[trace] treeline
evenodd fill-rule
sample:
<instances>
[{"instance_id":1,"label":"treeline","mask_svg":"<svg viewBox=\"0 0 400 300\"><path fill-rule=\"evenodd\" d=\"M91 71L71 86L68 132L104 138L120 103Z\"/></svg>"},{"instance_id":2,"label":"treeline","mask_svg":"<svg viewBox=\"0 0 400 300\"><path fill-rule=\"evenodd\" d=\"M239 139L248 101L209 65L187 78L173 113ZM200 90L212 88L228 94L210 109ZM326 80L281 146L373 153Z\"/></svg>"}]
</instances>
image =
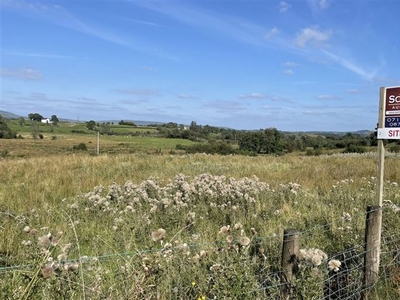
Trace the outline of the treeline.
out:
<instances>
[{"instance_id":1,"label":"treeline","mask_svg":"<svg viewBox=\"0 0 400 300\"><path fill-rule=\"evenodd\" d=\"M360 153L368 151L368 147L376 146L376 133L372 132L368 134L346 133L347 134L324 133L315 134L307 133L286 133L274 128L261 129L256 131L248 131L209 126L209 125L202 126L193 121L190 125L186 127L172 122L157 126L160 135L167 138L178 138L187 139L201 143L184 147L178 144L177 148L190 153L196 152L230 154L273 154L280 155L296 151L306 151L307 155L317 155L322 154L324 150L333 150L338 149L343 152L355 152ZM400 147L399 143L395 141L390 141L398 145L392 149L399 151Z\"/></svg>"}]
</instances>

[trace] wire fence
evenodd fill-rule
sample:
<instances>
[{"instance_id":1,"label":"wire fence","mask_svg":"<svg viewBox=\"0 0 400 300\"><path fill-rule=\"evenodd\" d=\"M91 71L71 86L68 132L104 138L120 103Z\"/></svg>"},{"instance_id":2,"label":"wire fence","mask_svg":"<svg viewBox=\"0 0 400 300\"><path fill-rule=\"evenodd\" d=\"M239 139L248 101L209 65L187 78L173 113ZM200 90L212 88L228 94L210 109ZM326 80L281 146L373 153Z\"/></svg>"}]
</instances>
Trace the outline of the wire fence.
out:
<instances>
[{"instance_id":1,"label":"wire fence","mask_svg":"<svg viewBox=\"0 0 400 300\"><path fill-rule=\"evenodd\" d=\"M365 286L364 279L366 266L365 261L366 250L364 236L356 236L356 241L352 246L335 253L331 253L325 257L325 266L320 268L321 262L311 263L304 260L300 252L295 259L294 267L297 279L289 282L280 268L279 257L274 256L271 260L275 260L275 267L260 260L252 265L258 267L255 278L257 278L256 287L245 292L247 299L258 299L259 295L263 295L264 299L309 299L310 294L307 287L317 289L312 299L360 299L375 286ZM381 238L380 265L379 282L392 287L400 293L400 233L394 234L389 227L399 224L399 214L396 214L397 223L385 224L385 218ZM111 253L93 257L84 256L64 261L63 264L82 263L89 261L96 261L104 263L122 258L124 260L142 256L163 253L167 250L164 246L158 248L138 250L139 251ZM307 238L316 235L329 235L333 223L319 225L299 232L300 244L307 245ZM265 244L271 244L280 249L285 236L284 234L257 237L258 241ZM35 269L38 265L28 264L20 264L0 267L0 274ZM190 249L198 249L210 247L215 247L215 243L194 243L186 245ZM355 234L351 231L343 230L343 237L349 239ZM352 218L364 217L366 212L358 212ZM170 246L168 251L180 251L179 247ZM330 267L329 262L339 261L340 265ZM216 294L210 294L200 299L212 299ZM377 209L386 211L391 208L385 207ZM242 264L248 264L249 260L244 260Z\"/></svg>"}]
</instances>

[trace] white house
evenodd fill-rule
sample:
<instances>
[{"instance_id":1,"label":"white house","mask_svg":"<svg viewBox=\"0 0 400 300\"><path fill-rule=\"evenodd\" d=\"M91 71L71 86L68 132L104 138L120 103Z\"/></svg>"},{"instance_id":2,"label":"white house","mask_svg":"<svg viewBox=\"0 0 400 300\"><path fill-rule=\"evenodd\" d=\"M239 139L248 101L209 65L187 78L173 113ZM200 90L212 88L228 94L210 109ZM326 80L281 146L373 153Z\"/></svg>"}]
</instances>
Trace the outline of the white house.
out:
<instances>
[{"instance_id":1,"label":"white house","mask_svg":"<svg viewBox=\"0 0 400 300\"><path fill-rule=\"evenodd\" d=\"M46 119L42 119L41 122L42 123L48 124L52 124L53 122L48 118L44 118Z\"/></svg>"}]
</instances>

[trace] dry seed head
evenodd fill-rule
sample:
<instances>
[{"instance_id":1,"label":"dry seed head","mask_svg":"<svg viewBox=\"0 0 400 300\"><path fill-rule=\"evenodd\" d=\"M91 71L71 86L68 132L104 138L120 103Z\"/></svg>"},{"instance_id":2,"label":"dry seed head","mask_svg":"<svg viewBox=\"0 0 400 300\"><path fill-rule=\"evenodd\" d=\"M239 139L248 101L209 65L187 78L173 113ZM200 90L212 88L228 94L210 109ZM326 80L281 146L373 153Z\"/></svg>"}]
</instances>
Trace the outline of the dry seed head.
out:
<instances>
[{"instance_id":1,"label":"dry seed head","mask_svg":"<svg viewBox=\"0 0 400 300\"><path fill-rule=\"evenodd\" d=\"M250 244L250 240L249 238L245 236L241 236L240 239L240 244L243 246L248 246Z\"/></svg>"},{"instance_id":2,"label":"dry seed head","mask_svg":"<svg viewBox=\"0 0 400 300\"><path fill-rule=\"evenodd\" d=\"M226 225L228 226L222 226L219 231L220 234L227 234L230 230L230 225Z\"/></svg>"},{"instance_id":3,"label":"dry seed head","mask_svg":"<svg viewBox=\"0 0 400 300\"><path fill-rule=\"evenodd\" d=\"M152 235L152 240L155 242L159 240L163 240L164 239L166 235L166 231L162 228L159 228L159 229L153 232L152 231L151 237Z\"/></svg>"},{"instance_id":4,"label":"dry seed head","mask_svg":"<svg viewBox=\"0 0 400 300\"><path fill-rule=\"evenodd\" d=\"M341 264L341 262L339 260L333 259L328 262L328 266L329 270L333 270L335 272L339 271Z\"/></svg>"}]
</instances>

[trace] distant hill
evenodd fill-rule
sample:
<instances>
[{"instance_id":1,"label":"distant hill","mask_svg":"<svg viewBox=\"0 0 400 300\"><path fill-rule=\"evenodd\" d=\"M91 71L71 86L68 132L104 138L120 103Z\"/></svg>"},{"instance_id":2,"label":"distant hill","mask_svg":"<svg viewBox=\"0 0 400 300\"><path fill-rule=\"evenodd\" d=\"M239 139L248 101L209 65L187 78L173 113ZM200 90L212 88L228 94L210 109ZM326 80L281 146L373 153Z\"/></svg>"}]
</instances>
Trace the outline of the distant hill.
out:
<instances>
[{"instance_id":1,"label":"distant hill","mask_svg":"<svg viewBox=\"0 0 400 300\"><path fill-rule=\"evenodd\" d=\"M21 116L8 112L0 110L0 115L5 118L8 119L16 119L20 117L21 117Z\"/></svg>"}]
</instances>

